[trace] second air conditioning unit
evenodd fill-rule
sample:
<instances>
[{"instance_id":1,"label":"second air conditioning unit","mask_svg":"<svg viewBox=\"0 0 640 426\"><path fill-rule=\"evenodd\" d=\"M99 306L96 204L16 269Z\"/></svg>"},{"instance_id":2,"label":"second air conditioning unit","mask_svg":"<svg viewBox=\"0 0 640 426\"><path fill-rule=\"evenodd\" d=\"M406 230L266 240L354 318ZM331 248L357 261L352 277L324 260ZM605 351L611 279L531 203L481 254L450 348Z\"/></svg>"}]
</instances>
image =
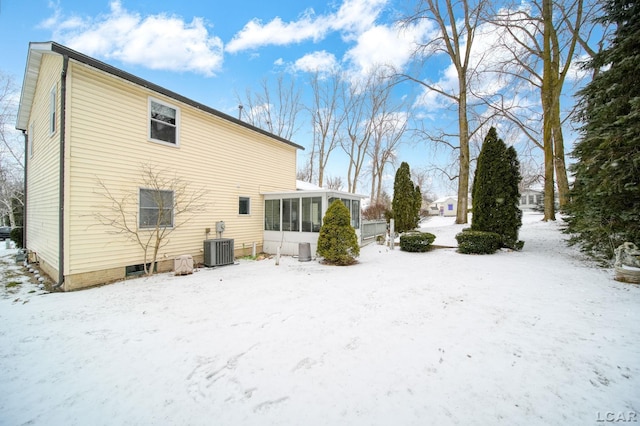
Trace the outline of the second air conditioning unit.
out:
<instances>
[{"instance_id":1,"label":"second air conditioning unit","mask_svg":"<svg viewBox=\"0 0 640 426\"><path fill-rule=\"evenodd\" d=\"M220 238L218 239L210 239L204 241L204 265L208 267L228 265L234 263L234 239L224 239Z\"/></svg>"}]
</instances>

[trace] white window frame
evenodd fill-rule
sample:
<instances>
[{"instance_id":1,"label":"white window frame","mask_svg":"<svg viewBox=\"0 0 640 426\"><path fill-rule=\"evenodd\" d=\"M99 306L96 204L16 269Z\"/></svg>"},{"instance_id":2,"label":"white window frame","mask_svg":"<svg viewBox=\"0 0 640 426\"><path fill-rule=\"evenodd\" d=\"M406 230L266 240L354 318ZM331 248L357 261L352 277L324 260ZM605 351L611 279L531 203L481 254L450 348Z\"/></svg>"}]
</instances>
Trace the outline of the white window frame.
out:
<instances>
[{"instance_id":1,"label":"white window frame","mask_svg":"<svg viewBox=\"0 0 640 426\"><path fill-rule=\"evenodd\" d=\"M239 201L238 208L239 206L238 215L241 216L247 216L251 215L251 198L247 196L239 196L238 201ZM247 213L241 213L240 210L240 203L244 200L246 200L247 204L248 204Z\"/></svg>"},{"instance_id":2,"label":"white window frame","mask_svg":"<svg viewBox=\"0 0 640 426\"><path fill-rule=\"evenodd\" d=\"M142 217L142 209L153 209L154 207L142 206L142 191L161 192L172 193L171 217L171 224L162 226L164 228L174 228L175 214L174 208L175 196L175 191L171 190L161 190L150 188L139 188L138 215L138 219L137 221L138 229L145 230L151 230L156 228L156 224L149 225L145 225L141 223ZM155 208L159 210L156 204Z\"/></svg>"},{"instance_id":3,"label":"white window frame","mask_svg":"<svg viewBox=\"0 0 640 426\"><path fill-rule=\"evenodd\" d=\"M49 111L49 136L55 134L57 125L56 121L57 119L56 115L57 105L57 84L54 84L52 88L49 93L50 108Z\"/></svg>"},{"instance_id":4,"label":"white window frame","mask_svg":"<svg viewBox=\"0 0 640 426\"><path fill-rule=\"evenodd\" d=\"M167 146L178 147L180 142L180 131L181 115L180 108L175 105L166 102L149 96L148 101L147 128L148 132L147 133L149 141ZM176 115L175 120L175 143L153 138L151 134L151 124L153 120L151 116L152 110L152 103L160 104L161 105L175 110Z\"/></svg>"}]
</instances>

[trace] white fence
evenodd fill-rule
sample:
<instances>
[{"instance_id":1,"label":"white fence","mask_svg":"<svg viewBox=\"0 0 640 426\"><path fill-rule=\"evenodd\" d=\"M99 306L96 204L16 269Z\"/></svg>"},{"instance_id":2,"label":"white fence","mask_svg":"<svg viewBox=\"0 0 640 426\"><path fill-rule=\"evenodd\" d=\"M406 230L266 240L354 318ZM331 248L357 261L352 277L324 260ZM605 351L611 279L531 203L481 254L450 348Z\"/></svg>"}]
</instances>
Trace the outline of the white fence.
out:
<instances>
[{"instance_id":1,"label":"white fence","mask_svg":"<svg viewBox=\"0 0 640 426\"><path fill-rule=\"evenodd\" d=\"M387 232L387 224L386 220L376 220L374 221L363 221L361 224L361 238L363 243L368 241L366 240L374 239L380 235L385 236Z\"/></svg>"}]
</instances>

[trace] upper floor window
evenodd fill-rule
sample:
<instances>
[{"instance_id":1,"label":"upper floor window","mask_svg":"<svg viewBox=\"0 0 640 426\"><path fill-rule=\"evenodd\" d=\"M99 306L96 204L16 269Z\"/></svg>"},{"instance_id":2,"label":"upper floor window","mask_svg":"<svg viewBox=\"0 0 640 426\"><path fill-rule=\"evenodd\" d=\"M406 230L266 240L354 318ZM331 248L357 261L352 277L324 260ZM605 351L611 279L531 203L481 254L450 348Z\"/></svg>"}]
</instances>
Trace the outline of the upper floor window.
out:
<instances>
[{"instance_id":1,"label":"upper floor window","mask_svg":"<svg viewBox=\"0 0 640 426\"><path fill-rule=\"evenodd\" d=\"M174 196L174 192L170 190L162 190L146 189L140 188L139 215L139 228L173 227Z\"/></svg>"},{"instance_id":2,"label":"upper floor window","mask_svg":"<svg viewBox=\"0 0 640 426\"><path fill-rule=\"evenodd\" d=\"M51 89L49 98L50 100L49 123L49 127L50 135L54 134L56 130L56 107L57 87L55 84Z\"/></svg>"},{"instance_id":3,"label":"upper floor window","mask_svg":"<svg viewBox=\"0 0 640 426\"><path fill-rule=\"evenodd\" d=\"M178 144L178 135L179 109L159 101L151 99L149 101L149 137L153 140L176 145Z\"/></svg>"}]
</instances>

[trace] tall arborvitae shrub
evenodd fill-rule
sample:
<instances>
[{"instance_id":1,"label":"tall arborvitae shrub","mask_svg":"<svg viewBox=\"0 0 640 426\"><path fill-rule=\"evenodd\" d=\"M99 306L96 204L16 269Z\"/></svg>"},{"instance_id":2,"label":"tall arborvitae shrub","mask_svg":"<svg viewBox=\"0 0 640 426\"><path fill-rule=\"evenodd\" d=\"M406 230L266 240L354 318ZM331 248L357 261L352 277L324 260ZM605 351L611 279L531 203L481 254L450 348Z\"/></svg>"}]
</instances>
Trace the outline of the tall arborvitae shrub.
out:
<instances>
[{"instance_id":1,"label":"tall arborvitae shrub","mask_svg":"<svg viewBox=\"0 0 640 426\"><path fill-rule=\"evenodd\" d=\"M349 265L355 263L355 259L359 254L359 246L355 230L351 225L350 214L348 209L343 202L337 199L329 207L324 217L317 244L317 254L324 258L325 262L338 265Z\"/></svg>"},{"instance_id":2,"label":"tall arborvitae shrub","mask_svg":"<svg viewBox=\"0 0 640 426\"><path fill-rule=\"evenodd\" d=\"M567 232L571 234L570 243L579 244L583 250L606 262L613 258L615 248L627 241L640 243L640 78L640 6L636 0L605 0L603 4L605 12L599 23L616 25L617 29L609 47L595 56L589 67L599 71L592 81L579 92L580 108L577 118L582 122L581 135L571 154L577 160L571 168L575 178L568 207Z\"/></svg>"},{"instance_id":3,"label":"tall arborvitae shrub","mask_svg":"<svg viewBox=\"0 0 640 426\"><path fill-rule=\"evenodd\" d=\"M417 227L420 221L420 213L422 205L422 194L419 186L417 185L415 186L414 197L414 203L415 227Z\"/></svg>"},{"instance_id":4,"label":"tall arborvitae shrub","mask_svg":"<svg viewBox=\"0 0 640 426\"><path fill-rule=\"evenodd\" d=\"M522 222L522 214L518 207L519 195L518 185L521 180L516 152L512 147L508 149L503 141L498 138L496 130L492 127L485 138L478 160L472 190L473 210L471 230L476 231L494 232L500 235L504 246L516 249L522 248L522 243L518 241L518 232Z\"/></svg>"},{"instance_id":5,"label":"tall arborvitae shrub","mask_svg":"<svg viewBox=\"0 0 640 426\"><path fill-rule=\"evenodd\" d=\"M522 225L522 210L519 208L520 198L519 186L522 179L520 171L520 165L515 148L509 145L506 152L506 160L509 166L510 172L508 176L508 190L506 196L506 204L505 208L507 225L504 229L504 233L503 237L507 246L516 249L521 249L523 243L518 241L519 231Z\"/></svg>"},{"instance_id":6,"label":"tall arborvitae shrub","mask_svg":"<svg viewBox=\"0 0 640 426\"><path fill-rule=\"evenodd\" d=\"M420 192L416 188L411 179L410 167L407 162L402 162L396 173L394 183L394 193L392 203L393 216L395 225L395 231L400 233L415 229L418 225L420 204L417 203L417 199Z\"/></svg>"}]
</instances>

